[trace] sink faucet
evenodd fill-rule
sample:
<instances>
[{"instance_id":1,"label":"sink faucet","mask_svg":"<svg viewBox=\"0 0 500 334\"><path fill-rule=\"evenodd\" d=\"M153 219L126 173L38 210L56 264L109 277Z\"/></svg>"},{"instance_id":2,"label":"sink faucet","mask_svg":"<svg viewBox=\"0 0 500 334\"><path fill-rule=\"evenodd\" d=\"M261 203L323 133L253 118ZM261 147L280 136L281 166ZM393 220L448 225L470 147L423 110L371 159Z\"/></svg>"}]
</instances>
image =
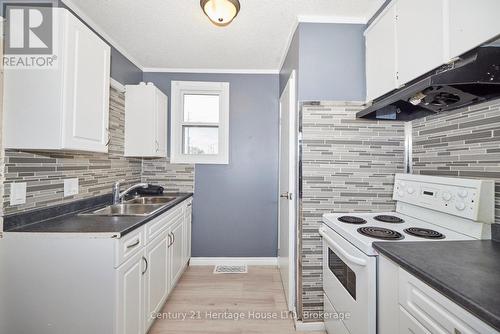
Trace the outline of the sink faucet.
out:
<instances>
[{"instance_id":1,"label":"sink faucet","mask_svg":"<svg viewBox=\"0 0 500 334\"><path fill-rule=\"evenodd\" d=\"M149 184L145 183L140 183L133 185L125 190L121 192L120 191L120 186L121 182L123 182L126 180L119 180L114 183L112 190L113 200L113 204L117 204L121 202L122 201L124 196L131 192L133 190L139 188L147 188Z\"/></svg>"}]
</instances>

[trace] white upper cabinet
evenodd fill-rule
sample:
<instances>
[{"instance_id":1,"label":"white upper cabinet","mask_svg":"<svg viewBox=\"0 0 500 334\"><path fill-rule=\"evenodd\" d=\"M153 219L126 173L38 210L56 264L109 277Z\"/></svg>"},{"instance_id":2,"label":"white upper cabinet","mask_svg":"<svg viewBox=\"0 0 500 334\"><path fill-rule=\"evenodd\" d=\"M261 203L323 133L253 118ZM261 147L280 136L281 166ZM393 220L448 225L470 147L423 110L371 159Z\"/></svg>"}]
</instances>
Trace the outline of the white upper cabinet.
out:
<instances>
[{"instance_id":1,"label":"white upper cabinet","mask_svg":"<svg viewBox=\"0 0 500 334\"><path fill-rule=\"evenodd\" d=\"M366 69L367 91L367 100L371 100L397 88L396 71L396 43L395 16L396 18L395 6L392 6L377 19L377 23L370 26L365 33L366 51Z\"/></svg>"},{"instance_id":2,"label":"white upper cabinet","mask_svg":"<svg viewBox=\"0 0 500 334\"><path fill-rule=\"evenodd\" d=\"M496 0L451 0L449 3L449 18L450 34L449 38L450 58L456 57L478 46L491 39L500 35L500 21L497 16L500 12L500 1Z\"/></svg>"},{"instance_id":3,"label":"white upper cabinet","mask_svg":"<svg viewBox=\"0 0 500 334\"><path fill-rule=\"evenodd\" d=\"M125 156L142 157L167 157L167 147L168 97L152 84L146 84L142 83L139 85L126 85L125 112Z\"/></svg>"},{"instance_id":4,"label":"white upper cabinet","mask_svg":"<svg viewBox=\"0 0 500 334\"><path fill-rule=\"evenodd\" d=\"M110 47L78 19L66 10L61 8L56 8L53 15L54 25L54 53L57 57L54 68L36 69L19 69L9 68L5 70L5 118L4 127L6 148L42 150L68 150L102 152L108 152L109 136L108 124L109 119Z\"/></svg>"},{"instance_id":5,"label":"white upper cabinet","mask_svg":"<svg viewBox=\"0 0 500 334\"><path fill-rule=\"evenodd\" d=\"M401 86L433 69L438 67L445 63L445 45L444 40L445 22L444 18L445 4L445 0L398 0L395 5L396 9L396 40L398 72L398 86Z\"/></svg>"},{"instance_id":6,"label":"white upper cabinet","mask_svg":"<svg viewBox=\"0 0 500 334\"><path fill-rule=\"evenodd\" d=\"M464 0L393 0L374 22L368 27L365 33L366 45L366 63L367 101L371 101L445 64L464 53L500 35L500 21L496 17L500 10L500 0L480 0L476 1Z\"/></svg>"}]
</instances>

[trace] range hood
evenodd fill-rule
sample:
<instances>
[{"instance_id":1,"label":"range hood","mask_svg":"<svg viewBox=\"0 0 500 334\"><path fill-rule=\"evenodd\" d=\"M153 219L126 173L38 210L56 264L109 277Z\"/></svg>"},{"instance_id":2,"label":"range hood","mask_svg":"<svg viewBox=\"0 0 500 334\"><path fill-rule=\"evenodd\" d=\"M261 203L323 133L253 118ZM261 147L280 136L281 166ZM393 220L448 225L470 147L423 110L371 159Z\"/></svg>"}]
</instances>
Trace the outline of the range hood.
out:
<instances>
[{"instance_id":1,"label":"range hood","mask_svg":"<svg viewBox=\"0 0 500 334\"><path fill-rule=\"evenodd\" d=\"M374 100L372 105L357 113L357 117L376 119L405 120L412 120L445 111L457 109L500 97L500 45L500 44L490 44L482 46L464 55L452 64L445 65L436 70L409 83L403 87Z\"/></svg>"}]
</instances>

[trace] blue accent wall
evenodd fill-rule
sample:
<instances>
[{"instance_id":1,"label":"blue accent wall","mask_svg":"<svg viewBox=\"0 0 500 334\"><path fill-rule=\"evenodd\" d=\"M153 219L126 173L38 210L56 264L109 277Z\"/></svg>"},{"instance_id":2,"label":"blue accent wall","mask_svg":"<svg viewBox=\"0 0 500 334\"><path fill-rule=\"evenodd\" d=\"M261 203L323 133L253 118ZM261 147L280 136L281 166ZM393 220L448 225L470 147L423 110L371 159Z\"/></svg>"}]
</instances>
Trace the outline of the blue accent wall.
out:
<instances>
[{"instance_id":1,"label":"blue accent wall","mask_svg":"<svg viewBox=\"0 0 500 334\"><path fill-rule=\"evenodd\" d=\"M301 23L300 28L299 85L298 97L300 101L319 101L332 100L355 101L364 101L366 94L365 71L365 48L364 35L365 25L357 24Z\"/></svg>"},{"instance_id":2,"label":"blue accent wall","mask_svg":"<svg viewBox=\"0 0 500 334\"><path fill-rule=\"evenodd\" d=\"M208 165L198 164L195 168L195 190L193 206L192 255L196 257L275 257L277 253L277 221L278 165L279 79L278 75L243 74L201 74L179 73L150 73L144 72L144 81L153 83L170 97L172 80L230 82L230 98L229 157L230 163L226 165Z\"/></svg>"},{"instance_id":3,"label":"blue accent wall","mask_svg":"<svg viewBox=\"0 0 500 334\"><path fill-rule=\"evenodd\" d=\"M341 100L364 101L366 93L365 72L365 45L363 32L366 26L362 24L310 23L300 23L295 31L291 44L280 72L280 94L283 90L292 69L297 70L297 95L299 101L324 101Z\"/></svg>"}]
</instances>

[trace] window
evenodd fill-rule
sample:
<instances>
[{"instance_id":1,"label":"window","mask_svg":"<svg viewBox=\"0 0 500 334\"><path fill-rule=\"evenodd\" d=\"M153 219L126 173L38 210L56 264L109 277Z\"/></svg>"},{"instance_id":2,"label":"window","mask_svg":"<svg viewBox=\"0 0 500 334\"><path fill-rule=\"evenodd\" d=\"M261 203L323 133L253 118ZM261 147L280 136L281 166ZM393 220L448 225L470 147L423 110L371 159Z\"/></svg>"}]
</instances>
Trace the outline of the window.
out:
<instances>
[{"instance_id":1,"label":"window","mask_svg":"<svg viewBox=\"0 0 500 334\"><path fill-rule=\"evenodd\" d=\"M172 81L171 96L172 100L171 143L171 163L224 164L228 164L229 110L229 83L219 82L198 82Z\"/></svg>"}]
</instances>

